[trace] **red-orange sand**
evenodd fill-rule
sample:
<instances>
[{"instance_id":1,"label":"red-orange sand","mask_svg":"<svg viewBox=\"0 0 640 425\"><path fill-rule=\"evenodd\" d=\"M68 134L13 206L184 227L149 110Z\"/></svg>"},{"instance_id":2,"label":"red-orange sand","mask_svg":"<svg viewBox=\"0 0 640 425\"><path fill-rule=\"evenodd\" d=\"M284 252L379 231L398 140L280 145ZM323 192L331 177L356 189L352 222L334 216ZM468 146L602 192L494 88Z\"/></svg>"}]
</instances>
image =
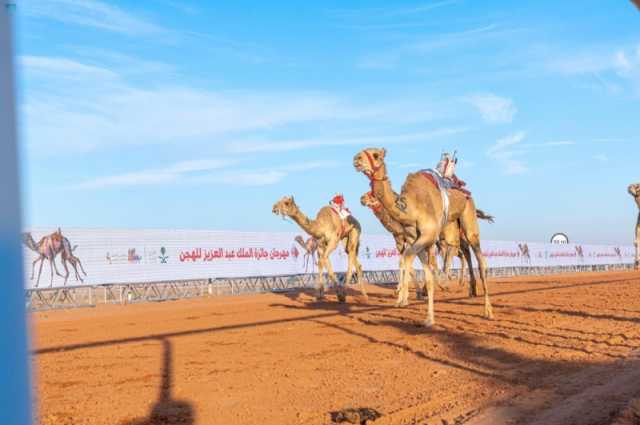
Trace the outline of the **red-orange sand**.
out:
<instances>
[{"instance_id":1,"label":"red-orange sand","mask_svg":"<svg viewBox=\"0 0 640 425\"><path fill-rule=\"evenodd\" d=\"M469 299L464 291L436 292L436 325L429 329L420 326L426 315L424 302L414 300L408 309L394 309L392 289L369 286L370 298L366 305L350 295L347 305L336 304L334 295L318 304L309 293L255 295L202 299L38 313L33 315L33 360L37 416L44 425L87 424L95 425L190 424L212 425L369 423L382 424L609 424L620 416L631 400L640 396L640 359L634 358L640 345L640 273L622 272L563 275L492 280L490 287L496 320L483 320L482 298Z\"/></svg>"}]
</instances>

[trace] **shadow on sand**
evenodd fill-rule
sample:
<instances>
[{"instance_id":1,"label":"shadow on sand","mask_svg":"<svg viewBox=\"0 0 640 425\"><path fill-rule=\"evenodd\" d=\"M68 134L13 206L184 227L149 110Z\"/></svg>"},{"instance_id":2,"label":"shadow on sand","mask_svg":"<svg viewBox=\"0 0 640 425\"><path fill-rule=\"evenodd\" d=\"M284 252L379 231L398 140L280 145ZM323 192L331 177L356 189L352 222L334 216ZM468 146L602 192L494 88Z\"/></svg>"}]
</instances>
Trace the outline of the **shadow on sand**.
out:
<instances>
[{"instance_id":1,"label":"shadow on sand","mask_svg":"<svg viewBox=\"0 0 640 425\"><path fill-rule=\"evenodd\" d=\"M191 425L195 424L195 417L194 410L191 404L185 401L172 399L172 382L173 378L172 371L172 347L171 342L166 339L161 339L163 351L162 379L159 391L158 399L152 409L147 418L138 419L124 422L120 425L161 425L170 424Z\"/></svg>"}]
</instances>

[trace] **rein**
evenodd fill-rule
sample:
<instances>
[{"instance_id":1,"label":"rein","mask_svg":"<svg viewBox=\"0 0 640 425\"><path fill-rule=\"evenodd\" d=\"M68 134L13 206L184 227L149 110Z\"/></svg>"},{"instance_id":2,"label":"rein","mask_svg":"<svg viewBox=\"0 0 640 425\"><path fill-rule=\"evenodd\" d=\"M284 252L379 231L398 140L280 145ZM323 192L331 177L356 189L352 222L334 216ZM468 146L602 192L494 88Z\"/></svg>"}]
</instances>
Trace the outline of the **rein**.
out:
<instances>
[{"instance_id":1,"label":"rein","mask_svg":"<svg viewBox=\"0 0 640 425\"><path fill-rule=\"evenodd\" d=\"M367 173L365 173L370 180L371 181L383 181L388 179L387 177L381 178L375 178L375 173L381 169L382 168L382 164L376 167L374 163L374 161L369 152L365 150L364 153L368 161L371 168L371 172Z\"/></svg>"}]
</instances>

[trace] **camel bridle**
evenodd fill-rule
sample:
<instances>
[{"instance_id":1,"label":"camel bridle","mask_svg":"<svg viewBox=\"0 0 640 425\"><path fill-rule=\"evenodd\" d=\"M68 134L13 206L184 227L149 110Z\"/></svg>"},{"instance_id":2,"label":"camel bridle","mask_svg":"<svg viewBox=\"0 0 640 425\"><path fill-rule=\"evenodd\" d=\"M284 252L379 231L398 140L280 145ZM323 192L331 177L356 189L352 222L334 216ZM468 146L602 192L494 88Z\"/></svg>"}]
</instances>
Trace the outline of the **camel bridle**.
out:
<instances>
[{"instance_id":1,"label":"camel bridle","mask_svg":"<svg viewBox=\"0 0 640 425\"><path fill-rule=\"evenodd\" d=\"M377 205L371 205L367 206L375 213L379 213L383 208L383 205L379 202L378 201ZM376 199L374 195L373 191L372 191L368 193L369 196L375 199Z\"/></svg>"}]
</instances>

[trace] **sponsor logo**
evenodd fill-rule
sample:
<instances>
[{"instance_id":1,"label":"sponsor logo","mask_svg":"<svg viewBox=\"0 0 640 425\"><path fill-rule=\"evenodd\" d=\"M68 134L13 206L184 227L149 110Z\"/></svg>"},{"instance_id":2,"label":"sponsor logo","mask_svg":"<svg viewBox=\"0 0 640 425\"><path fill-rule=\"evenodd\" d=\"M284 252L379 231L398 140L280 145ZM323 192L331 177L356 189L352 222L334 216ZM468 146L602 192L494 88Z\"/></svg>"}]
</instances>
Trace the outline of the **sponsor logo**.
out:
<instances>
[{"instance_id":1,"label":"sponsor logo","mask_svg":"<svg viewBox=\"0 0 640 425\"><path fill-rule=\"evenodd\" d=\"M158 260L159 259L161 264L167 264L167 263L169 256L165 253L167 252L165 247L161 247L160 250L160 256L158 256Z\"/></svg>"},{"instance_id":2,"label":"sponsor logo","mask_svg":"<svg viewBox=\"0 0 640 425\"><path fill-rule=\"evenodd\" d=\"M569 243L569 239L567 235L563 233L555 233L551 238L550 242L553 244L567 244Z\"/></svg>"}]
</instances>

